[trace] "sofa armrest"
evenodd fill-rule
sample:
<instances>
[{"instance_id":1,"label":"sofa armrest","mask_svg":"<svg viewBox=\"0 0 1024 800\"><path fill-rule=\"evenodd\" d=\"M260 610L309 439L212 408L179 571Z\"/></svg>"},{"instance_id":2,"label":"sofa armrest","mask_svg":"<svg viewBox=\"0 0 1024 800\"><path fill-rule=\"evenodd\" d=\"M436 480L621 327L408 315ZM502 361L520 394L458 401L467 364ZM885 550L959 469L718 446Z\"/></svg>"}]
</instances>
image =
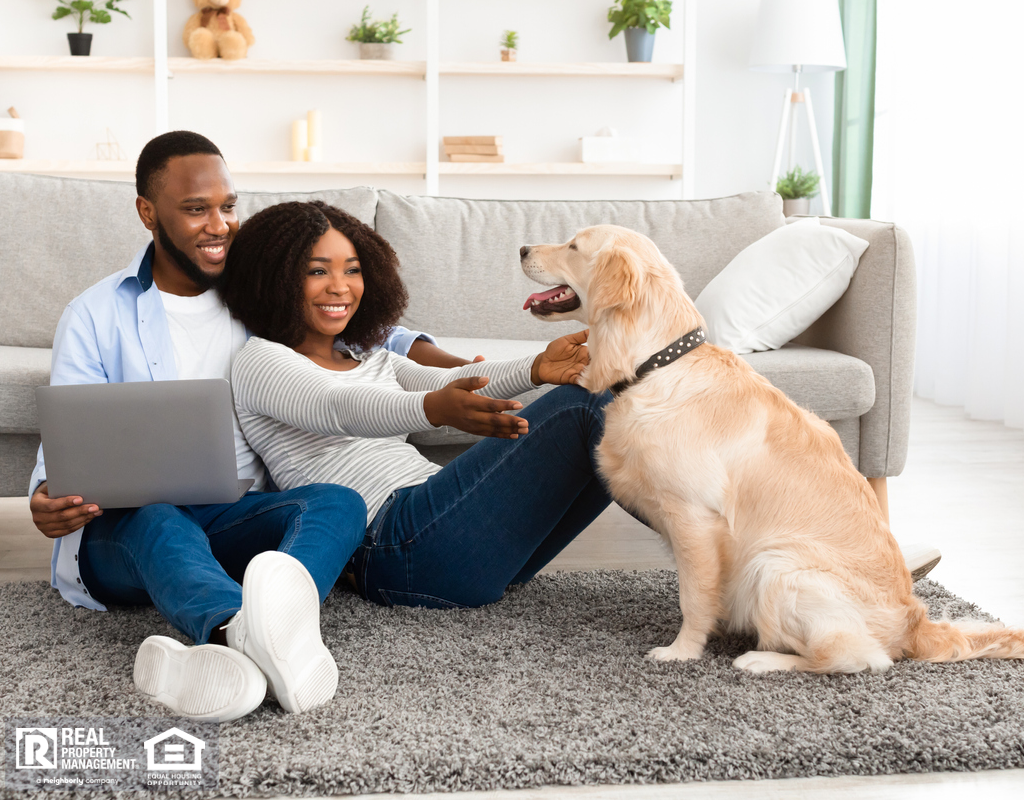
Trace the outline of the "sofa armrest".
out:
<instances>
[{"instance_id":1,"label":"sofa armrest","mask_svg":"<svg viewBox=\"0 0 1024 800\"><path fill-rule=\"evenodd\" d=\"M833 350L856 357L869 364L874 374L876 396L873 407L860 418L859 470L867 477L879 478L899 475L904 468L907 454L913 381L916 327L916 277L912 246L907 233L893 224L866 220L822 218L821 224L841 228L870 242L847 290L831 309L795 340L801 344Z\"/></svg>"}]
</instances>

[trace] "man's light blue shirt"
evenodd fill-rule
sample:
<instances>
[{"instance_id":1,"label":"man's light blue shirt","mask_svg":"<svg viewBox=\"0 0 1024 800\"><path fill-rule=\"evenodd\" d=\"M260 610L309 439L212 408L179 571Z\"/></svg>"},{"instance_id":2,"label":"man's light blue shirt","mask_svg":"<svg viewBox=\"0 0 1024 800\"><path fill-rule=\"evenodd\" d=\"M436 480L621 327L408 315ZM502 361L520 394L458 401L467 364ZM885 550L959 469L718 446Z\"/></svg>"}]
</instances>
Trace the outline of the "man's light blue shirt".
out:
<instances>
[{"instance_id":1,"label":"man's light blue shirt","mask_svg":"<svg viewBox=\"0 0 1024 800\"><path fill-rule=\"evenodd\" d=\"M50 385L133 382L177 379L177 369L165 310L152 274L154 244L150 243L136 254L129 267L102 280L71 301L63 312L55 333L51 365ZM103 605L91 597L82 583L78 567L78 558L83 528L55 540L51 562L51 584L73 605L105 611ZM383 347L405 356L419 337L435 344L433 337L395 326ZM28 490L30 497L46 479L43 451L40 447Z\"/></svg>"}]
</instances>

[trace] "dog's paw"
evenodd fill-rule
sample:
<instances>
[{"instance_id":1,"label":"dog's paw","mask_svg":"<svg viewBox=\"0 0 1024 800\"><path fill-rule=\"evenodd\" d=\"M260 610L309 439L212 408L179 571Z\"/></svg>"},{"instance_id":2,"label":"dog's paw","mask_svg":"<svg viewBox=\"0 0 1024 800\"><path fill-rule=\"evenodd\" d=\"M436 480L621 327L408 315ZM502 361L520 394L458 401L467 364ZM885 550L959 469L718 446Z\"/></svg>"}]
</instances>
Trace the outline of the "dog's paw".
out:
<instances>
[{"instance_id":1,"label":"dog's paw","mask_svg":"<svg viewBox=\"0 0 1024 800\"><path fill-rule=\"evenodd\" d=\"M802 657L767 651L760 651L752 650L736 658L733 663L734 667L754 673L763 673L773 671L787 671L797 669L803 661Z\"/></svg>"},{"instance_id":2,"label":"dog's paw","mask_svg":"<svg viewBox=\"0 0 1024 800\"><path fill-rule=\"evenodd\" d=\"M653 660L660 661L680 661L693 660L701 657L703 653L703 647L698 646L686 647L682 647L675 644L670 646L654 648L647 653L647 657Z\"/></svg>"}]
</instances>

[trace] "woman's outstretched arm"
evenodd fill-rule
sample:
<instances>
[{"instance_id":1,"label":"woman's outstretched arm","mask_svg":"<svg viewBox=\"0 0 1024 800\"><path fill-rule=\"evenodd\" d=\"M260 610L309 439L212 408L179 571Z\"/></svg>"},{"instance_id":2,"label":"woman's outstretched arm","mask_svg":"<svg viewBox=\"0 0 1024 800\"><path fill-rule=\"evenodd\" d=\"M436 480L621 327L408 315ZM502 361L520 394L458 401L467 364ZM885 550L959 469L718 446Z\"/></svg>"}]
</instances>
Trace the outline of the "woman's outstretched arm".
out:
<instances>
[{"instance_id":1,"label":"woman's outstretched arm","mask_svg":"<svg viewBox=\"0 0 1024 800\"><path fill-rule=\"evenodd\" d=\"M284 346L254 337L238 352L232 370L232 389L239 416L254 414L279 420L292 427L325 436L349 435L370 438L390 437L431 428L424 410L424 392L396 391L393 384L391 388L339 380L335 375Z\"/></svg>"}]
</instances>

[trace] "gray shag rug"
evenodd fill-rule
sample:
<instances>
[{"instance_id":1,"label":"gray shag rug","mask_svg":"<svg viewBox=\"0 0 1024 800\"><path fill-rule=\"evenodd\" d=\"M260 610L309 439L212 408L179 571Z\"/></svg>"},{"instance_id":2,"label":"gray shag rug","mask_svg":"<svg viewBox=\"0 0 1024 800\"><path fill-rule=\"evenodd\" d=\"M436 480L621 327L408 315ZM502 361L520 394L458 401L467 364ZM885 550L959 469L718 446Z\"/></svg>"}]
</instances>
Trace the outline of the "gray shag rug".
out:
<instances>
[{"instance_id":1,"label":"gray shag rug","mask_svg":"<svg viewBox=\"0 0 1024 800\"><path fill-rule=\"evenodd\" d=\"M745 674L730 663L755 643L739 635L712 640L703 659L687 663L657 663L642 657L650 647L670 643L680 627L676 577L672 571L600 572L542 575L490 607L464 611L380 608L346 592L334 591L324 607L321 627L342 671L335 701L304 715L288 715L270 700L247 718L220 726L218 791L165 793L172 796L260 796L513 789L546 785L619 784L975 770L1024 767L1024 663L985 661L938 665L903 661L884 675ZM119 608L105 614L71 608L43 582L0 585L0 717L160 717L163 711L135 693L130 675L138 644L151 633L178 636L152 608ZM914 587L936 615L988 617L929 580ZM26 797L25 792L4 789L5 797Z\"/></svg>"}]
</instances>

